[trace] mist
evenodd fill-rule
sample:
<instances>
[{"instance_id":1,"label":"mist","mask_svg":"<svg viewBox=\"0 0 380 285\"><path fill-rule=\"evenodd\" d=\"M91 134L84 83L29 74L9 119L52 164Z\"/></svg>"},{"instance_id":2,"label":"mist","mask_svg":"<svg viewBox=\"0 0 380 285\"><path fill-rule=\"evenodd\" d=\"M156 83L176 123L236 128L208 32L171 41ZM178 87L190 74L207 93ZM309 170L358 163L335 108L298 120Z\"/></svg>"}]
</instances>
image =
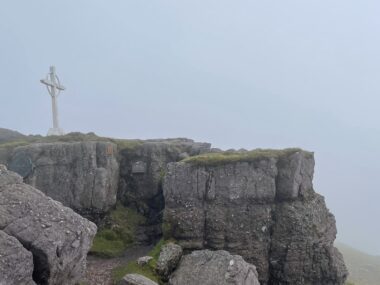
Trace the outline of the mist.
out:
<instances>
[{"instance_id":1,"label":"mist","mask_svg":"<svg viewBox=\"0 0 380 285\"><path fill-rule=\"evenodd\" d=\"M300 147L315 152L316 168L314 183L315 190L325 196L327 204L337 220L338 240L369 253L380 255L379 235L380 195L376 179L380 169L380 95L380 35L378 31L380 23L380 3L376 1L295 1L103 1L16 1L3 2L0 12L0 126L16 130L26 134L45 134L51 125L50 98L40 79L46 76L50 65L55 65L62 84L67 88L58 98L61 125L65 131L94 132L98 135L123 138L152 138L185 137L212 143L214 147L239 149Z\"/></svg>"}]
</instances>

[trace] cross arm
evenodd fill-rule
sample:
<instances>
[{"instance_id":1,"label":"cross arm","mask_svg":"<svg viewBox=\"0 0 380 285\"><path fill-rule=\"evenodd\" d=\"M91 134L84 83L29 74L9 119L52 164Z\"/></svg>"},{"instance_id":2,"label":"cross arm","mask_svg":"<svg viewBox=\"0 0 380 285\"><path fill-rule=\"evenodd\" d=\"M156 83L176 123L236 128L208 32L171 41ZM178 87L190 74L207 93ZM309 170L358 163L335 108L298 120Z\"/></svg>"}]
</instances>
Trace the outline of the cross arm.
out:
<instances>
[{"instance_id":1,"label":"cross arm","mask_svg":"<svg viewBox=\"0 0 380 285\"><path fill-rule=\"evenodd\" d=\"M59 90L65 90L65 87L61 85L50 81L45 79L41 79L40 82L48 86L57 88Z\"/></svg>"}]
</instances>

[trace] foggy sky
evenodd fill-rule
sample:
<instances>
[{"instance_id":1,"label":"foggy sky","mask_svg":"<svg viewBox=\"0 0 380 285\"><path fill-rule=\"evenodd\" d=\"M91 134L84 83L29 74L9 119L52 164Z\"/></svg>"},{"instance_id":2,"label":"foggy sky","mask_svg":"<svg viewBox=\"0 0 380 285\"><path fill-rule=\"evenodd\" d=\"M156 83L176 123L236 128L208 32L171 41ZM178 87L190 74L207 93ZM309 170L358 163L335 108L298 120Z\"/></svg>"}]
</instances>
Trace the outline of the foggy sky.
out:
<instances>
[{"instance_id":1,"label":"foggy sky","mask_svg":"<svg viewBox=\"0 0 380 285\"><path fill-rule=\"evenodd\" d=\"M247 1L216 0L182 1L96 1L92 0L48 1L36 0L30 1L11 0L0 3L0 127L11 128L27 134L45 134L51 125L51 103L47 91L38 81L47 74L50 65L54 64L62 82L68 89L58 98L61 126L67 131L95 132L99 135L124 138L150 138L187 137L212 143L216 148L268 148L301 147L315 152L316 168L314 183L315 189L326 197L327 204L337 219L338 240L373 254L380 254L379 234L380 198L378 177L380 173L380 32L380 1L327 0Z\"/></svg>"}]
</instances>

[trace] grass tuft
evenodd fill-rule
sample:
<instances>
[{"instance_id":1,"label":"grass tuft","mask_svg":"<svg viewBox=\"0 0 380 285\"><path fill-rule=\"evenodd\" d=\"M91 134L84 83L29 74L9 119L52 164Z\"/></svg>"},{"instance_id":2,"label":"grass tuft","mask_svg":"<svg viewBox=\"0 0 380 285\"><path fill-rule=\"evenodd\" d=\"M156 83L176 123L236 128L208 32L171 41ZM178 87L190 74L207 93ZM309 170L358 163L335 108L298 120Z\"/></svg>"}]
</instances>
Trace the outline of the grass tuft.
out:
<instances>
[{"instance_id":1,"label":"grass tuft","mask_svg":"<svg viewBox=\"0 0 380 285\"><path fill-rule=\"evenodd\" d=\"M199 166L215 166L228 163L243 162L250 162L255 161L259 159L272 158L278 158L302 151L308 155L312 155L312 153L304 151L299 148L289 148L284 150L262 149L258 149L250 151L238 152L230 152L230 151L215 153L208 153L190 157L187 158L181 161L187 163Z\"/></svg>"},{"instance_id":2,"label":"grass tuft","mask_svg":"<svg viewBox=\"0 0 380 285\"><path fill-rule=\"evenodd\" d=\"M100 229L94 239L92 249L91 247L90 253L102 257L114 257L121 256L127 248L133 245L135 240L135 232L138 225L145 222L145 218L136 212L136 211L118 204L115 209L110 214L111 227Z\"/></svg>"}]
</instances>

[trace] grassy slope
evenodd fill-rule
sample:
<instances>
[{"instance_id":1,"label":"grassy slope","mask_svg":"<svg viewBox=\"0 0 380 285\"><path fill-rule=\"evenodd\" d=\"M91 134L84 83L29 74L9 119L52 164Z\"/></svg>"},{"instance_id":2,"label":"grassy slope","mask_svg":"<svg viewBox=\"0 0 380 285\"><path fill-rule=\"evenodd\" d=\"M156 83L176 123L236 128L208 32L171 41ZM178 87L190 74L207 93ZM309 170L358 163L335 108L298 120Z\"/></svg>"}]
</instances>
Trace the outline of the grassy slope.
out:
<instances>
[{"instance_id":1,"label":"grassy slope","mask_svg":"<svg viewBox=\"0 0 380 285\"><path fill-rule=\"evenodd\" d=\"M99 229L94 239L92 248L90 249L90 253L98 256L110 258L120 256L124 253L126 249L134 244L135 240L135 231L138 225L145 222L145 218L143 217L135 211L118 204L115 210L110 213L111 227L103 228Z\"/></svg>"},{"instance_id":2,"label":"grassy slope","mask_svg":"<svg viewBox=\"0 0 380 285\"><path fill-rule=\"evenodd\" d=\"M348 280L356 285L380 285L380 256L372 256L350 247L341 243L336 243L336 245L343 255L345 262L350 274Z\"/></svg>"}]
</instances>

